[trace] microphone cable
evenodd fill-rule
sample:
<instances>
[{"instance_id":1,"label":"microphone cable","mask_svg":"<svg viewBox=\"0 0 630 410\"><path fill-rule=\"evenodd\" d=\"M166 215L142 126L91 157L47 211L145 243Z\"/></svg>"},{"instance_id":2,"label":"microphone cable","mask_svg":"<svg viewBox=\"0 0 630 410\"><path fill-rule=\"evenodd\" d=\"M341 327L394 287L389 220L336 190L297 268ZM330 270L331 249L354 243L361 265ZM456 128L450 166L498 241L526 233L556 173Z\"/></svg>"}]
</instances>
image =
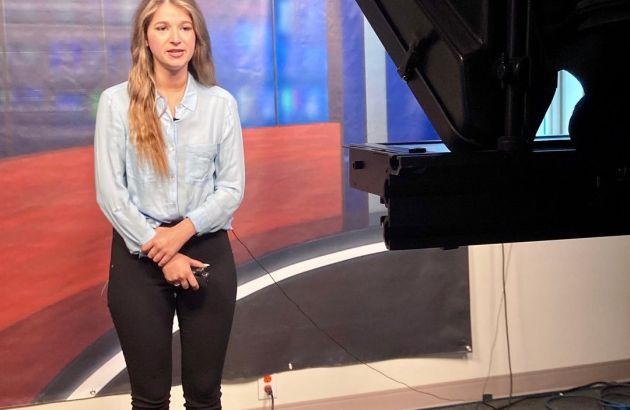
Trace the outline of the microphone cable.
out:
<instances>
[{"instance_id":1,"label":"microphone cable","mask_svg":"<svg viewBox=\"0 0 630 410\"><path fill-rule=\"evenodd\" d=\"M271 279L276 287L291 304L293 304L303 317L307 319L317 330L357 362L395 383L399 384L414 392L432 397L439 400L449 402L464 402L467 400L454 398L448 398L417 389L404 382L392 377L359 358L318 324L285 290L276 280L273 276L252 253L252 252L239 237L233 228L231 231L236 239L243 247L252 259Z\"/></svg>"}]
</instances>

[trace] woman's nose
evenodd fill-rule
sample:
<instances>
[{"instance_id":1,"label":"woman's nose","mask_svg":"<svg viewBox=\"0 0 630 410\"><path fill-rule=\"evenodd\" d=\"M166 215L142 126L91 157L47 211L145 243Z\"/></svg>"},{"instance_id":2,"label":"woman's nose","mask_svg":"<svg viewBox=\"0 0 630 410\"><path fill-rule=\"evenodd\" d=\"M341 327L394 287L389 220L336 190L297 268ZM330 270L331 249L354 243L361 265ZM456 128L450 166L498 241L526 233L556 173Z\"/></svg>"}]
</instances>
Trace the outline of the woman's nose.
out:
<instances>
[{"instance_id":1,"label":"woman's nose","mask_svg":"<svg viewBox=\"0 0 630 410\"><path fill-rule=\"evenodd\" d=\"M174 43L178 43L180 42L178 30L171 30L170 35L170 42Z\"/></svg>"}]
</instances>

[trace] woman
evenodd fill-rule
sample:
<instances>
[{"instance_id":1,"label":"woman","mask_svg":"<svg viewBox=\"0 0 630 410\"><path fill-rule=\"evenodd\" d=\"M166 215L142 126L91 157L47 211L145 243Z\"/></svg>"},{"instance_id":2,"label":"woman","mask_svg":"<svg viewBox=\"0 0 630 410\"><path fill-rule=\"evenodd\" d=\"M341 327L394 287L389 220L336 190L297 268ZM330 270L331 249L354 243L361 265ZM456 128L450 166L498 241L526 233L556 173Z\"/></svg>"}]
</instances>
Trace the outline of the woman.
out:
<instances>
[{"instance_id":1,"label":"woman","mask_svg":"<svg viewBox=\"0 0 630 410\"><path fill-rule=\"evenodd\" d=\"M243 197L244 169L241 129L235 99L215 83L209 35L202 15L194 0L143 0L136 11L131 48L132 62L128 82L107 89L100 97L95 131L95 161L97 202L114 228L108 295L108 304L125 358L130 379L133 409L168 409L171 381L171 345L173 315L177 312L182 346L182 382L187 409L221 409L220 381L233 315L236 292L235 266L226 230L230 229L232 217ZM200 283L192 271L210 264L207 284Z\"/></svg>"}]
</instances>

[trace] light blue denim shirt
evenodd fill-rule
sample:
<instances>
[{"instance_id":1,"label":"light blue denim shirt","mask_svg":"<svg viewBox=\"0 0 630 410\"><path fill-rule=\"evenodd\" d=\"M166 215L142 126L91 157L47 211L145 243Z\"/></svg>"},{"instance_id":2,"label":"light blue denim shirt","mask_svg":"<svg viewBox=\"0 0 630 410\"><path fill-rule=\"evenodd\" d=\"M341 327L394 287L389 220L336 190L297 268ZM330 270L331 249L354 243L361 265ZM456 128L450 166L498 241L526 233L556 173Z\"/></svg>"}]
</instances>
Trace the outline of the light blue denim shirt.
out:
<instances>
[{"instance_id":1,"label":"light blue denim shirt","mask_svg":"<svg viewBox=\"0 0 630 410\"><path fill-rule=\"evenodd\" d=\"M187 88L181 102L176 108L175 121L171 116L164 98L157 95L156 107L162 126L170 172L167 178L159 177L146 161L140 162L137 157L135 147L130 137L128 116L129 100L126 82L109 88L101 94L96 120L94 148L97 201L105 216L124 239L131 253L140 253L140 247L155 235L154 229L162 223L174 222L188 217L199 234L231 228L232 216L242 201L244 189L244 159L241 127L235 99L226 91L218 86L206 87L200 84L189 74Z\"/></svg>"}]
</instances>

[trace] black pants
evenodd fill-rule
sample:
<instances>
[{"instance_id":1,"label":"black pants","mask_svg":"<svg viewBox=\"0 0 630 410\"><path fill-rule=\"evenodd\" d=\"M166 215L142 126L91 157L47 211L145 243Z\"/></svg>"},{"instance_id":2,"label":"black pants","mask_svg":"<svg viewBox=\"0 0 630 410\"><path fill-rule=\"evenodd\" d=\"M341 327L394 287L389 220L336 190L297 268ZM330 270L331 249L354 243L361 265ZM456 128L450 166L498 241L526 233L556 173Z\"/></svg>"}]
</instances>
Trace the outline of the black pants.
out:
<instances>
[{"instance_id":1,"label":"black pants","mask_svg":"<svg viewBox=\"0 0 630 410\"><path fill-rule=\"evenodd\" d=\"M222 231L193 238L182 248L181 253L211 265L207 286L196 291L177 288L167 283L160 268L151 260L131 255L119 234L114 231L112 247L108 296L108 305L121 345L130 379L133 409L168 409L172 376L172 328L174 313L177 312L180 329L182 357L182 383L187 409L221 409L221 395L220 386L224 360L233 318L236 294L236 279L234 259L226 231Z\"/></svg>"}]
</instances>

